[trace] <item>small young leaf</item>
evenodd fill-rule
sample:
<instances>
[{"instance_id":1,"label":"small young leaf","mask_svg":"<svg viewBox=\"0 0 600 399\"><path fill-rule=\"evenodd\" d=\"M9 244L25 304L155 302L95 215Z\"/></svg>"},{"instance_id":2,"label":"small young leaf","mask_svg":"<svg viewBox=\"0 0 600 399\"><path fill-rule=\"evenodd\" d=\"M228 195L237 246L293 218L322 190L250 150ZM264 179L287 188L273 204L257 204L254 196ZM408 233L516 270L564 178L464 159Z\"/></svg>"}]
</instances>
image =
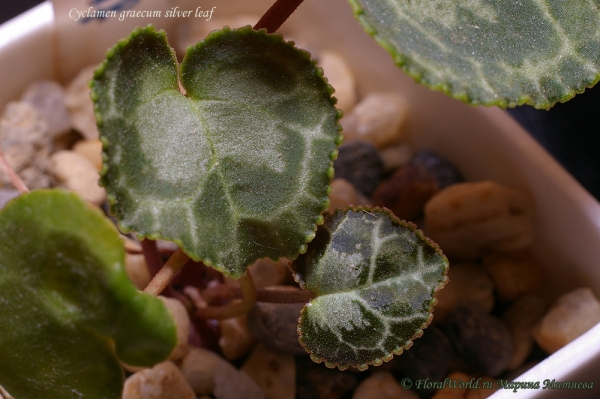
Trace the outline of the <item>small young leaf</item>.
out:
<instances>
[{"instance_id":1,"label":"small young leaf","mask_svg":"<svg viewBox=\"0 0 600 399\"><path fill-rule=\"evenodd\" d=\"M341 370L351 365L365 370L369 364L378 365L407 349L431 321L436 292L447 282L448 261L436 245L428 239L412 224L399 220L388 210L355 208L344 211L339 211L325 217L325 224L320 227L306 254L299 256L292 266L295 277L301 286L317 295L302 311L298 328L301 343L316 362L324 361L328 367L338 366Z\"/></svg>"},{"instance_id":2,"label":"small young leaf","mask_svg":"<svg viewBox=\"0 0 600 399\"><path fill-rule=\"evenodd\" d=\"M116 229L107 219L74 194L56 190L39 190L16 198L0 212L0 384L16 399L32 398L61 399L74 397L120 399L124 377L119 361L138 366L151 366L167 358L177 342L174 320L161 300L137 291L126 275L124 269L124 249Z\"/></svg>"},{"instance_id":3,"label":"small young leaf","mask_svg":"<svg viewBox=\"0 0 600 399\"><path fill-rule=\"evenodd\" d=\"M94 75L92 96L96 103L97 118L103 141L106 161L102 180L107 189L113 211L119 219L122 228L150 238L163 238L177 242L192 259L202 261L234 277L243 276L247 266L260 258L295 258L313 236L320 213L327 208L327 189L333 172L332 161L341 138L332 90L308 54L295 48L278 36L246 28L218 31L188 50L180 69L182 86L187 92L185 97L178 89L178 65L164 33L150 27L138 30L107 53L107 59Z\"/></svg>"},{"instance_id":4,"label":"small young leaf","mask_svg":"<svg viewBox=\"0 0 600 399\"><path fill-rule=\"evenodd\" d=\"M597 1L532 0L510 1L456 0L433 1L413 0L350 0L357 17L366 30L392 55L399 66L416 80L436 90L440 90L467 103L510 107L523 104L530 104L538 108L549 108L557 102L564 102L600 80L600 9Z\"/></svg>"}]
</instances>

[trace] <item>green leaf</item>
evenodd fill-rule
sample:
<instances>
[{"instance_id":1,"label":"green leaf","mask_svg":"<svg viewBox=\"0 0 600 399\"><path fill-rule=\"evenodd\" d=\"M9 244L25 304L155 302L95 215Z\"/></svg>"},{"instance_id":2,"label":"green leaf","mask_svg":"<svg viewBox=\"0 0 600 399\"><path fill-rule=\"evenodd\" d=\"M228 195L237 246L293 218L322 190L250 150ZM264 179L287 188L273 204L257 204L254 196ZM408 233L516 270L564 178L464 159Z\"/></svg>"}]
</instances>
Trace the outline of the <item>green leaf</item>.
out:
<instances>
[{"instance_id":1,"label":"green leaf","mask_svg":"<svg viewBox=\"0 0 600 399\"><path fill-rule=\"evenodd\" d=\"M150 238L162 238L177 242L192 259L202 261L234 277L243 276L246 266L261 258L295 258L313 237L321 212L327 208L329 184L333 173L332 161L337 155L336 147L341 141L338 112L331 97L332 89L322 77L322 72L306 53L283 41L281 36L245 28L214 32L188 51L180 68L181 82L187 93L185 97L178 90L178 65L164 33L150 27L138 30L111 50L95 75L92 96L96 103L97 119L103 142L106 163L102 181L107 190L114 214L118 217L122 228Z\"/></svg>"},{"instance_id":2,"label":"green leaf","mask_svg":"<svg viewBox=\"0 0 600 399\"><path fill-rule=\"evenodd\" d=\"M461 0L428 1L420 0L350 0L357 17L365 29L392 55L399 66L419 82L473 105L481 104L509 107L528 103L538 108L549 108L557 102L564 102L588 87L592 87L600 78L600 9L598 1L532 0L511 1Z\"/></svg>"},{"instance_id":3,"label":"green leaf","mask_svg":"<svg viewBox=\"0 0 600 399\"><path fill-rule=\"evenodd\" d=\"M40 190L20 196L8 204L0 213L0 384L17 399L29 398L62 399L75 397L117 399L121 398L124 376L119 360L131 365L150 366L166 359L174 348L177 340L174 322L168 310L160 300L136 290L124 272L124 249L117 231L108 219L75 195L57 190Z\"/></svg>"},{"instance_id":4,"label":"green leaf","mask_svg":"<svg viewBox=\"0 0 600 399\"><path fill-rule=\"evenodd\" d=\"M298 328L300 342L317 362L324 361L327 367L338 367L343 370L349 365L364 370L371 364L378 365L411 346L413 339L420 337L424 329L431 321L436 292L444 286L447 280L448 261L437 245L422 235L414 224L398 220L389 210L370 209L358 207L326 216L324 225L320 227L306 254L299 256L292 266L295 278L302 287L311 291L316 297L302 310Z\"/></svg>"}]
</instances>

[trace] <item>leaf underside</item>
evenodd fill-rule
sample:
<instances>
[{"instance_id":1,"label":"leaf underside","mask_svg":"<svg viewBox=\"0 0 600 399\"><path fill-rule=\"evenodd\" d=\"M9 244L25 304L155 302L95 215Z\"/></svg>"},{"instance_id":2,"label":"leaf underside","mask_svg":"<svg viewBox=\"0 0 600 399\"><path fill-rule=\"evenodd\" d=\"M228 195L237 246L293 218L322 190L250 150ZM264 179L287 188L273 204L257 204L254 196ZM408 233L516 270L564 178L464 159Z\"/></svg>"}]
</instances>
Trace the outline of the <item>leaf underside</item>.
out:
<instances>
[{"instance_id":1,"label":"leaf underside","mask_svg":"<svg viewBox=\"0 0 600 399\"><path fill-rule=\"evenodd\" d=\"M428 239L412 224L399 220L387 210L356 207L326 216L306 254L299 256L292 266L295 278L302 287L311 291L316 297L302 310L298 328L300 342L317 362L325 361L326 366L344 369L351 366L364 370L370 365L378 365L411 346L413 339L420 337L424 329L431 321L436 292L443 287L447 280L448 261L436 245Z\"/></svg>"},{"instance_id":2,"label":"leaf underside","mask_svg":"<svg viewBox=\"0 0 600 399\"><path fill-rule=\"evenodd\" d=\"M547 109L557 102L564 102L588 87L592 87L600 78L600 3L596 0L567 1L563 0L527 0L513 1L463 0L350 0L358 19L366 30L393 56L397 64L417 81L473 105L494 105L509 107L525 104Z\"/></svg>"},{"instance_id":3,"label":"leaf underside","mask_svg":"<svg viewBox=\"0 0 600 399\"><path fill-rule=\"evenodd\" d=\"M178 341L172 316L160 300L137 291L125 274L123 245L115 228L107 219L75 195L57 190L41 190L19 196L0 212L0 383L15 399L34 398L62 399L74 397L120 399L125 376L118 360L137 366L151 366L167 358Z\"/></svg>"},{"instance_id":4,"label":"leaf underside","mask_svg":"<svg viewBox=\"0 0 600 399\"><path fill-rule=\"evenodd\" d=\"M313 237L321 212L327 208L329 184L333 174L332 160L337 156L336 146L341 142L339 119L331 89L308 53L298 50L278 36L246 28L213 32L203 41L188 49L180 68L181 84L187 94L182 96L178 87L178 64L164 33L150 27L134 31L131 36L109 51L107 59L95 73L92 91L106 160L102 181L107 189L112 210L119 220L122 228L150 238L161 238L177 242L188 255L235 277L243 276L247 266L260 258L295 258Z\"/></svg>"}]
</instances>

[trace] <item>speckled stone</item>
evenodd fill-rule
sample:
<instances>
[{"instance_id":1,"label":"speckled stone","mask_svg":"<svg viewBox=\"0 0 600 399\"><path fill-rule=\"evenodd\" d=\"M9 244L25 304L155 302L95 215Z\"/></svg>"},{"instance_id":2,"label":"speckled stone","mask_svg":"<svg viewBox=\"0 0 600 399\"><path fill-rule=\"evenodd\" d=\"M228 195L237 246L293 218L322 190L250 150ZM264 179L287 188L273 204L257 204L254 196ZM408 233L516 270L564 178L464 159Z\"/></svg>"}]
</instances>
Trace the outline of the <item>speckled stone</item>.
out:
<instances>
[{"instance_id":1,"label":"speckled stone","mask_svg":"<svg viewBox=\"0 0 600 399\"><path fill-rule=\"evenodd\" d=\"M10 102L5 108L0 121L0 146L8 163L29 189L44 188L50 186L50 179L46 173L52 144L47 125L36 110L30 104L23 102ZM10 179L4 172L0 170L0 188L14 188Z\"/></svg>"},{"instance_id":2,"label":"speckled stone","mask_svg":"<svg viewBox=\"0 0 600 399\"><path fill-rule=\"evenodd\" d=\"M288 354L303 355L308 354L298 341L297 325L301 309L306 305L301 303L287 304L267 303L257 302L254 308L248 315L248 326L255 337L266 346L273 350Z\"/></svg>"},{"instance_id":3,"label":"speckled stone","mask_svg":"<svg viewBox=\"0 0 600 399\"><path fill-rule=\"evenodd\" d=\"M486 375L496 376L506 369L511 359L513 348L512 338L508 329L501 320L482 311L473 305L459 304L450 312L446 326L446 331L458 355L473 368Z\"/></svg>"},{"instance_id":4,"label":"speckled stone","mask_svg":"<svg viewBox=\"0 0 600 399\"><path fill-rule=\"evenodd\" d=\"M71 124L68 112L66 108L65 101L66 94L64 88L57 82L49 80L35 82L28 86L22 96L22 101L27 102L35 108L47 125L48 132L53 138L67 133L71 130Z\"/></svg>"},{"instance_id":5,"label":"speckled stone","mask_svg":"<svg viewBox=\"0 0 600 399\"><path fill-rule=\"evenodd\" d=\"M272 351L262 344L258 344L254 349L240 370L247 374L262 388L265 393L266 399L294 399L296 391L296 365L293 355L283 354L279 352Z\"/></svg>"},{"instance_id":6,"label":"speckled stone","mask_svg":"<svg viewBox=\"0 0 600 399\"><path fill-rule=\"evenodd\" d=\"M334 161L335 177L345 179L355 186L358 190L368 197L372 195L374 191L381 181L384 169L383 162L377 149L372 145L363 141L356 141L340 146L339 150L338 158Z\"/></svg>"},{"instance_id":7,"label":"speckled stone","mask_svg":"<svg viewBox=\"0 0 600 399\"><path fill-rule=\"evenodd\" d=\"M218 321L221 333L218 343L225 358L231 360L238 358L249 353L256 344L257 341L249 329L246 315L238 317L220 320Z\"/></svg>"}]
</instances>

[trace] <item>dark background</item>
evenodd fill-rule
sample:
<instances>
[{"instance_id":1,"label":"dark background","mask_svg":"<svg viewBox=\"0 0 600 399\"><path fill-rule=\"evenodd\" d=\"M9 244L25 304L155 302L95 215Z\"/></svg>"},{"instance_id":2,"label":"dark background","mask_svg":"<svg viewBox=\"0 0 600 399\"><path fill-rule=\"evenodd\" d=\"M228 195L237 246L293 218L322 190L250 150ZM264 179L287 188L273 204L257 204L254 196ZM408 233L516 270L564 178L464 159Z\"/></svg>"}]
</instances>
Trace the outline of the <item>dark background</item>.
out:
<instances>
[{"instance_id":1,"label":"dark background","mask_svg":"<svg viewBox=\"0 0 600 399\"><path fill-rule=\"evenodd\" d=\"M517 120L596 198L600 200L600 123L595 120L596 115L600 117L600 83L593 89L589 89L564 104L558 104L549 111L537 110L528 106L518 107L507 111ZM0 0L0 23L13 17L42 2L38 0Z\"/></svg>"}]
</instances>

